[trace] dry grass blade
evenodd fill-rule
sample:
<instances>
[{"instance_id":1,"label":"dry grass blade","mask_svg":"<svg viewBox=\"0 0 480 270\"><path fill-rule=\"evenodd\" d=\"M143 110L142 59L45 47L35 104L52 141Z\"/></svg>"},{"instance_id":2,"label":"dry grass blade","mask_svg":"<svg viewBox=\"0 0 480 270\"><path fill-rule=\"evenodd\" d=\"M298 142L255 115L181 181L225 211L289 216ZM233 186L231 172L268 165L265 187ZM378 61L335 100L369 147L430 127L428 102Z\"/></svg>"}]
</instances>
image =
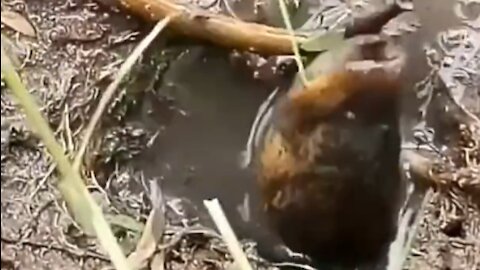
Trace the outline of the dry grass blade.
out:
<instances>
[{"instance_id":1,"label":"dry grass blade","mask_svg":"<svg viewBox=\"0 0 480 270\"><path fill-rule=\"evenodd\" d=\"M155 252L157 246L163 235L166 226L165 211L165 206L160 188L156 182L152 180L151 185L151 195L152 209L146 222L144 230L135 250L128 258L130 264L133 269L142 269L146 266L148 259L150 259ZM159 261L163 256L160 254L154 258L158 267L162 264Z\"/></svg>"},{"instance_id":2,"label":"dry grass blade","mask_svg":"<svg viewBox=\"0 0 480 270\"><path fill-rule=\"evenodd\" d=\"M305 87L308 85L308 81L305 72L305 68L302 61L298 44L297 45L297 40L291 23L286 5L284 1L285 0L278 0L281 12L283 19L291 38L292 48L298 68L298 73L300 78L302 82Z\"/></svg>"},{"instance_id":3,"label":"dry grass blade","mask_svg":"<svg viewBox=\"0 0 480 270\"><path fill-rule=\"evenodd\" d=\"M58 187L64 198L74 218L87 230L89 229L94 231L102 245L108 253L115 267L120 270L131 270L125 257L99 207L95 202L89 193L78 171L73 169L61 146L56 140L53 132L45 119L42 115L34 99L30 94L22 82L20 77L14 69L2 46L1 50L2 64L2 74L8 87L11 89L15 97L25 113L27 121L36 132L53 158L62 177L58 184Z\"/></svg>"},{"instance_id":4,"label":"dry grass blade","mask_svg":"<svg viewBox=\"0 0 480 270\"><path fill-rule=\"evenodd\" d=\"M226 217L218 200L216 198L211 200L204 200L204 204L216 225L222 236L222 237L226 244L236 263L241 270L253 270L241 246Z\"/></svg>"},{"instance_id":5,"label":"dry grass blade","mask_svg":"<svg viewBox=\"0 0 480 270\"><path fill-rule=\"evenodd\" d=\"M151 31L137 46L121 66L114 80L107 88L102 96L98 105L84 133L84 136L81 144L74 161L73 165L75 170L78 170L82 161L84 153L85 153L94 131L103 113L114 95L116 90L123 79L141 55L150 44L167 25L170 21L172 17L166 16L163 20L159 21Z\"/></svg>"},{"instance_id":6,"label":"dry grass blade","mask_svg":"<svg viewBox=\"0 0 480 270\"><path fill-rule=\"evenodd\" d=\"M36 33L35 29L32 25L22 14L12 11L2 11L1 14L1 22L12 29L24 35L31 37L35 37Z\"/></svg>"}]
</instances>

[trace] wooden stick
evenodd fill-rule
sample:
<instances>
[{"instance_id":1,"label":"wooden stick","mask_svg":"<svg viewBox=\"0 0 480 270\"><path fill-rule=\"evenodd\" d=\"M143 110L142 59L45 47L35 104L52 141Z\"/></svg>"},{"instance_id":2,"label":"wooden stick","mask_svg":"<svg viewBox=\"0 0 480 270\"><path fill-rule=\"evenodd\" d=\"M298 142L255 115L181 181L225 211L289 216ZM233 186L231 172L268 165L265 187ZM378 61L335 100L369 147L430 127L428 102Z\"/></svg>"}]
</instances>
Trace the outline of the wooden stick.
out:
<instances>
[{"instance_id":1,"label":"wooden stick","mask_svg":"<svg viewBox=\"0 0 480 270\"><path fill-rule=\"evenodd\" d=\"M227 48L255 52L267 55L284 55L293 53L291 38L287 30L254 23L246 22L227 16L206 11L199 8L189 7L176 3L175 0L117 0L123 8L143 18L148 21L157 21L168 15L173 18L169 26L177 32L195 38L201 39ZM396 4L392 4L383 9L377 10L365 16L354 18L345 31L345 37L349 38L361 34L371 34L378 33L383 26L390 20L406 10ZM297 34L295 38L298 43L304 42L307 37Z\"/></svg>"},{"instance_id":2,"label":"wooden stick","mask_svg":"<svg viewBox=\"0 0 480 270\"><path fill-rule=\"evenodd\" d=\"M172 0L119 0L122 7L140 16L149 21L157 21L166 16L179 15L172 19L170 26L176 31L191 37L202 39L228 48L232 48L265 54L292 54L292 49L291 38L286 30L253 23L244 22L224 15L203 11L199 8L196 10L176 3ZM299 42L303 41L305 37L297 37Z\"/></svg>"},{"instance_id":3,"label":"wooden stick","mask_svg":"<svg viewBox=\"0 0 480 270\"><path fill-rule=\"evenodd\" d=\"M240 270L253 270L235 234L228 221L217 198L209 200L204 200L203 202L213 220L221 234L231 254L238 266Z\"/></svg>"}]
</instances>

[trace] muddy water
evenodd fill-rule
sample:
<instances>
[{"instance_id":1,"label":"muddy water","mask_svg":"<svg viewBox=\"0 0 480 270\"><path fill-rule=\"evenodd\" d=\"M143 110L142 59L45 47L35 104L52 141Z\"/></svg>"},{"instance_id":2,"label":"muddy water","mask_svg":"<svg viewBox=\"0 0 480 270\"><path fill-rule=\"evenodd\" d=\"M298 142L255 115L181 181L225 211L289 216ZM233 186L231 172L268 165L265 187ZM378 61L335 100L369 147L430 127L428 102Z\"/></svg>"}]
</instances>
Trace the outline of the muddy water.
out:
<instances>
[{"instance_id":1,"label":"muddy water","mask_svg":"<svg viewBox=\"0 0 480 270\"><path fill-rule=\"evenodd\" d=\"M269 232L259 211L260 206L252 172L239 169L239 155L244 147L250 127L259 105L272 89L253 80L250 76L235 69L229 61L227 54L216 49L198 46L190 48L188 53L172 65L165 76L163 86L158 90L161 101L151 98L146 101L143 116L139 119L150 127L161 129L160 134L152 148L135 161L137 167L143 170L147 177L161 177L165 192L170 195L189 198L197 207L200 215L208 222L208 217L201 200L215 197L220 199L235 230L241 237L252 238L259 243L260 250L266 255L271 254L271 247L275 240ZM417 1L421 7L419 16L426 28L406 38L406 47L410 56L407 81L411 86L426 75L428 71L422 49L424 42L431 41L439 31L443 30L448 26L455 25L457 21L453 14L449 0L440 1ZM415 122L417 104L413 96L407 96L406 121L409 125ZM251 211L250 221L244 221L237 208L246 202L246 195ZM442 18L441 23L430 15L434 13L436 18Z\"/></svg>"},{"instance_id":2,"label":"muddy water","mask_svg":"<svg viewBox=\"0 0 480 270\"><path fill-rule=\"evenodd\" d=\"M263 243L269 243L267 232L261 224L262 217L258 210L260 205L252 171L240 169L239 164L240 153L244 148L253 119L261 102L266 98L271 89L257 82L247 73L241 72L230 63L227 53L220 52L217 48L190 47L186 54L173 64L165 75L163 85L156 91L161 100L149 99L145 106L141 121L146 123L151 128L158 128L162 130L153 147L136 161L136 166L144 170L147 177L157 177L162 178L163 187L167 194L188 198L198 207L201 216L207 220L202 200L216 197L220 200L237 233L242 237L253 238ZM244 204L246 199L249 203L251 212L251 221L247 222L241 217L237 207Z\"/></svg>"}]
</instances>

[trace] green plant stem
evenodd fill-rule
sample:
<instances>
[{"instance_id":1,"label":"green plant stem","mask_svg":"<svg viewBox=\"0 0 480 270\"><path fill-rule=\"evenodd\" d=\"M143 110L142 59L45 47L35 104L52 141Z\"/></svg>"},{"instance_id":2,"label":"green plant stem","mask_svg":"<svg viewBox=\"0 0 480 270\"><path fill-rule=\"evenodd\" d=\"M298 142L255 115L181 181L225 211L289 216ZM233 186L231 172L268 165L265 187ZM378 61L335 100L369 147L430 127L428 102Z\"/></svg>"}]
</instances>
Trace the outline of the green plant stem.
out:
<instances>
[{"instance_id":1,"label":"green plant stem","mask_svg":"<svg viewBox=\"0 0 480 270\"><path fill-rule=\"evenodd\" d=\"M78 172L73 169L61 146L56 140L53 132L45 119L42 115L33 97L28 91L22 82L20 77L14 68L9 58L6 54L2 45L1 50L1 68L6 84L12 91L16 99L25 113L27 121L42 141L53 158L62 177L58 184L58 187L75 219L86 229L90 228L95 232L101 244L108 253L116 269L123 270L130 270L130 267L109 226L103 215L101 210L90 195L83 181Z\"/></svg>"}]
</instances>

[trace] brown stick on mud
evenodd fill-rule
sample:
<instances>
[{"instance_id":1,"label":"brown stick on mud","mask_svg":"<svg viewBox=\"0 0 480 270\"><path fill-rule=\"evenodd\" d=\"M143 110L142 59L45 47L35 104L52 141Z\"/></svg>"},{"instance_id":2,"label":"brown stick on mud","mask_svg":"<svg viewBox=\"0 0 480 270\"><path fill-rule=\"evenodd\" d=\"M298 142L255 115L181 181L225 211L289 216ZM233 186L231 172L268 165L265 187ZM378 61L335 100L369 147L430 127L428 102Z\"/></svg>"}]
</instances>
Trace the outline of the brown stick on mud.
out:
<instances>
[{"instance_id":1,"label":"brown stick on mud","mask_svg":"<svg viewBox=\"0 0 480 270\"><path fill-rule=\"evenodd\" d=\"M188 7L184 5L178 4L173 0L117 0L123 8L150 21L157 21L166 16L170 16L173 18L170 26L178 32L194 38L198 38L225 47L238 49L244 51L250 51L268 55L279 55L292 54L293 52L291 41L291 37L286 30L259 24L246 22L223 15L201 10L200 8ZM345 37L351 37L355 35L369 33L378 33L384 24L405 10L400 7L396 4L392 4L383 9L381 9L360 18L354 18L353 22L346 28ZM299 42L304 41L306 37L300 36L296 36Z\"/></svg>"},{"instance_id":2,"label":"brown stick on mud","mask_svg":"<svg viewBox=\"0 0 480 270\"><path fill-rule=\"evenodd\" d=\"M396 2L379 9L373 11L360 17L353 18L352 22L346 27L344 35L347 39L348 38L359 35L366 34L378 34L385 25L392 19L396 17L407 10L403 8Z\"/></svg>"},{"instance_id":3,"label":"brown stick on mud","mask_svg":"<svg viewBox=\"0 0 480 270\"><path fill-rule=\"evenodd\" d=\"M280 54L292 54L291 38L286 30L253 23L244 22L224 15L211 13L200 9L187 8L185 5L176 4L174 0L119 0L122 7L150 21L157 21L166 16L170 16L175 17L169 25L175 30L188 36L205 40L224 47L273 55ZM300 42L305 39L301 37L298 37Z\"/></svg>"},{"instance_id":4,"label":"brown stick on mud","mask_svg":"<svg viewBox=\"0 0 480 270\"><path fill-rule=\"evenodd\" d=\"M461 168L456 168L453 170L448 170L442 173L435 173L431 171L435 165L435 160L427 156L423 156L419 151L413 150L403 150L402 154L405 160L409 162L411 167L411 171L417 176L421 178L422 183L434 188L443 187L449 188L453 186L459 187L463 191L473 196L476 200L480 200L480 184L479 180L480 174L478 167L473 166ZM479 205L480 201L478 201Z\"/></svg>"}]
</instances>

